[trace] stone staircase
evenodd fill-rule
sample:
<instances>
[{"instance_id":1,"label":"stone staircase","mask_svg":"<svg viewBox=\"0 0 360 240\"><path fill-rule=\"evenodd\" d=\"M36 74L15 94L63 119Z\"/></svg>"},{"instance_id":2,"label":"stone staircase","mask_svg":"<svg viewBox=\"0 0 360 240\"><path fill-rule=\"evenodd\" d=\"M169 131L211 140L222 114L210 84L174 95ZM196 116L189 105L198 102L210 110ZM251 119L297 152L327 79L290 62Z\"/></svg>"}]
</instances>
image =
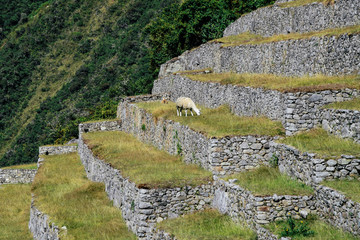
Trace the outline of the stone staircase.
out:
<instances>
[{"instance_id":1,"label":"stone staircase","mask_svg":"<svg viewBox=\"0 0 360 240\"><path fill-rule=\"evenodd\" d=\"M187 213L212 207L236 220L240 218L246 221L257 234L259 239L280 239L263 226L274 221L284 219L289 214L295 218L305 218L310 213L319 215L323 220L356 236L360 236L360 203L353 201L337 190L321 185L324 180L335 179L359 178L360 160L358 156L343 155L338 159L324 159L313 153L301 152L293 147L278 143L279 137L263 136L232 136L207 138L205 134L171 120L156 118L135 103L159 101L164 97L174 101L180 96L191 97L196 103L212 108L228 104L233 113L240 116L264 115L271 119L282 121L287 136L319 126L342 137L360 141L359 111L323 109L325 104L353 99L360 94L359 89L326 89L319 91L289 92L192 80L190 75L185 75L178 72L197 70L201 75L208 72L263 73L294 76L321 74L328 76L342 74L358 77L360 68L360 37L358 33L352 34L343 33L338 35L326 35L262 43L227 46L219 40L204 44L164 64L161 68L159 79L155 81L152 94L125 98L119 103L116 120L79 124L79 142L78 151L88 177L92 181L104 183L109 198L122 213L128 227L140 239L177 239L171 234L157 229L157 222L181 216ZM122 175L121 169L117 169L100 157L96 156L83 138L84 133L122 131L134 136L141 142L149 144L172 155L179 154L177 146L181 145L183 161L188 164L196 164L213 173L213 180L206 184L193 187L149 188L139 186ZM292 2L281 0L272 6L260 9L244 16L229 26L224 33L224 37L249 32L267 37L281 34L304 33L332 28L340 28L359 25L359 0L338 0L333 4L314 3L292 7L284 7L283 3ZM250 170L262 165L269 165L275 155L280 171L314 188L314 194L310 196L293 196L287 195L259 196L236 184L234 180L223 180L223 176ZM30 228L36 239L59 239L60 230L55 223L49 223L51 218L32 205ZM40 153L46 155L74 152L75 147L41 147Z\"/></svg>"}]
</instances>

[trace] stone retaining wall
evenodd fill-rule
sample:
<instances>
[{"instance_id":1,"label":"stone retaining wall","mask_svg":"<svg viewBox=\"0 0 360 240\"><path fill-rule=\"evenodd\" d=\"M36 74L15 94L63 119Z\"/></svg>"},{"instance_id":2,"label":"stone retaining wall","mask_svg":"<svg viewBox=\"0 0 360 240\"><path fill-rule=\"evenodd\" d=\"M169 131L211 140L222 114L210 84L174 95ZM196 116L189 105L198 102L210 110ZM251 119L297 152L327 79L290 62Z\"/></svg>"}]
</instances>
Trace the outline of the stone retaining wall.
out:
<instances>
[{"instance_id":1,"label":"stone retaining wall","mask_svg":"<svg viewBox=\"0 0 360 240\"><path fill-rule=\"evenodd\" d=\"M181 96L186 96L191 98L196 104L200 104L210 108L214 108L224 104L228 104L234 114L241 116L263 115L269 117L270 119L282 121L284 127L287 135L291 135L299 131L310 129L317 125L321 124L324 117L322 114L322 106L331 103L345 101L360 96L360 91L355 89L331 90L312 92L283 93L278 91L256 88L235 86L230 84L224 85L218 83L214 83L195 81L181 75L174 75L158 79L154 83L153 94L162 94L166 93L170 95L170 99L174 101ZM356 119L352 121L356 124Z\"/></svg>"},{"instance_id":2,"label":"stone retaining wall","mask_svg":"<svg viewBox=\"0 0 360 240\"><path fill-rule=\"evenodd\" d=\"M79 123L79 133L93 132L100 131L120 131L121 127L121 121L119 120L105 120L105 121L81 123L80 125Z\"/></svg>"},{"instance_id":3,"label":"stone retaining wall","mask_svg":"<svg viewBox=\"0 0 360 240\"><path fill-rule=\"evenodd\" d=\"M77 152L77 146L75 145L60 145L58 146L54 145L56 146L43 146L39 147L39 155L55 155L66 154L74 152Z\"/></svg>"},{"instance_id":4,"label":"stone retaining wall","mask_svg":"<svg viewBox=\"0 0 360 240\"><path fill-rule=\"evenodd\" d=\"M330 28L336 28L360 24L360 2L357 0L337 0L334 5L329 5L327 6L322 3L313 3L297 7L283 8L277 4L285 1L279 1L272 6L262 8L244 15L226 28L224 32L224 36L235 35L246 32L267 36L299 32L300 33L318 31Z\"/></svg>"},{"instance_id":5,"label":"stone retaining wall","mask_svg":"<svg viewBox=\"0 0 360 240\"><path fill-rule=\"evenodd\" d=\"M59 240L61 235L66 234L66 228L61 229L53 223L51 223L49 216L43 213L39 210L36 207L34 203L34 199L32 199L30 211L30 215L29 228L32 234L34 239L39 240Z\"/></svg>"},{"instance_id":6,"label":"stone retaining wall","mask_svg":"<svg viewBox=\"0 0 360 240\"><path fill-rule=\"evenodd\" d=\"M204 44L193 50L184 52L182 55L167 62L160 67L159 78L172 74L179 71L196 70L210 68L215 72L256 73L265 73L292 76L312 75L317 74L332 75L359 74L360 68L359 64L360 60L360 55L358 51L358 47L360 42L360 34L349 35L346 34L338 36L332 36L314 37L307 39L290 40L266 43L255 45L244 45L225 47L221 43L211 42Z\"/></svg>"},{"instance_id":7,"label":"stone retaining wall","mask_svg":"<svg viewBox=\"0 0 360 240\"><path fill-rule=\"evenodd\" d=\"M279 170L310 185L316 185L324 180L334 179L355 178L359 178L360 174L360 158L353 156L342 155L342 158L325 159L320 157L315 154L305 152L303 153L293 147L282 144L278 144L276 147L276 155L279 159Z\"/></svg>"},{"instance_id":8,"label":"stone retaining wall","mask_svg":"<svg viewBox=\"0 0 360 240\"><path fill-rule=\"evenodd\" d=\"M283 196L279 196L275 195L271 196L256 196L249 191L246 190L231 181L217 180L215 187L215 194L213 204L221 213L228 214L234 219L243 218L251 225L258 224L267 224L274 221L280 220L284 220L289 213L292 216L296 219L307 216L307 214L316 212L315 205L315 201L313 196L291 196L287 195Z\"/></svg>"},{"instance_id":9,"label":"stone retaining wall","mask_svg":"<svg viewBox=\"0 0 360 240\"><path fill-rule=\"evenodd\" d=\"M149 239L157 222L167 218L173 218L188 212L196 210L202 210L210 205L213 195L213 190L212 183L196 187L192 187L161 189L146 189L140 188L126 178L122 177L119 170L115 169L109 164L93 156L91 151L83 142L81 138L79 141L79 152L81 160L85 168L88 178L93 181L105 183L105 188L110 200L112 200L115 206L121 209L123 217L127 223L128 227L141 239Z\"/></svg>"},{"instance_id":10,"label":"stone retaining wall","mask_svg":"<svg viewBox=\"0 0 360 240\"><path fill-rule=\"evenodd\" d=\"M360 203L351 200L347 198L341 193L328 187L322 186L318 186L315 193L316 202L316 206L318 210L318 214L324 218L330 223L335 226L339 227L355 235L360 236Z\"/></svg>"},{"instance_id":11,"label":"stone retaining wall","mask_svg":"<svg viewBox=\"0 0 360 240\"><path fill-rule=\"evenodd\" d=\"M198 164L204 168L211 171L215 174L225 175L250 169L263 164L267 164L273 155L273 142L274 138L266 136L238 136L218 138L207 138L204 134L193 130L174 121L154 118L151 114L133 104L129 103L125 100L119 104L118 111L118 116L122 122L122 130L132 134L145 143L151 144L174 155L181 154L185 162Z\"/></svg>"},{"instance_id":12,"label":"stone retaining wall","mask_svg":"<svg viewBox=\"0 0 360 240\"><path fill-rule=\"evenodd\" d=\"M354 140L360 144L360 111L350 110L325 109L323 109L321 114L322 123L322 127L329 132L338 136L345 138L350 138Z\"/></svg>"},{"instance_id":13,"label":"stone retaining wall","mask_svg":"<svg viewBox=\"0 0 360 240\"><path fill-rule=\"evenodd\" d=\"M23 184L32 183L33 180L36 174L37 170L27 169L0 169L0 185L3 184L17 184L19 183Z\"/></svg>"}]
</instances>

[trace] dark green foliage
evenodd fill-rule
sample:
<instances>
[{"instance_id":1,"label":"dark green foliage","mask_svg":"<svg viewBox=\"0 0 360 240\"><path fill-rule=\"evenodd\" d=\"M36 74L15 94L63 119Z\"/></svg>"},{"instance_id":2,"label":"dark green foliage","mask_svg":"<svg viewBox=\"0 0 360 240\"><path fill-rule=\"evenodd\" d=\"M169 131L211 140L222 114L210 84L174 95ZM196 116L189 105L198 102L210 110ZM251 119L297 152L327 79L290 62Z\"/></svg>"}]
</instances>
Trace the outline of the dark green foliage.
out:
<instances>
[{"instance_id":1,"label":"dark green foliage","mask_svg":"<svg viewBox=\"0 0 360 240\"><path fill-rule=\"evenodd\" d=\"M314 235L314 231L312 231L308 225L308 223L303 221L294 221L294 220L291 216L287 216L287 220L286 223L284 223L283 231L281 233L281 237L286 237L303 236L305 237Z\"/></svg>"},{"instance_id":2,"label":"dark green foliage","mask_svg":"<svg viewBox=\"0 0 360 240\"><path fill-rule=\"evenodd\" d=\"M253 10L259 7L271 4L276 1L270 0L254 0L250 1L244 0L188 0L182 4L176 3L164 9L158 18L147 27L147 30L150 34L150 58L151 70L157 73L160 65L170 59L179 55L183 52L198 46L212 39L220 38L225 28L242 14Z\"/></svg>"},{"instance_id":3,"label":"dark green foliage","mask_svg":"<svg viewBox=\"0 0 360 240\"><path fill-rule=\"evenodd\" d=\"M48 1L24 0L7 1L1 5L0 10L4 38L0 47L0 150L4 153L0 157L0 166L37 161L38 146L45 144L62 143L78 136L77 125L82 121L115 117L116 107L120 96L150 93L160 64L181 53L213 38L220 37L225 27L242 13L271 2L270 0L238 1L224 0L188 0L181 4L176 0L119 0L110 5L108 1L86 0L52 0ZM29 101L35 96L40 99L41 105L25 118L21 114L29 105ZM50 74L51 69L57 69L61 64L74 72L66 71ZM21 11L27 14L26 24L17 24ZM62 63L63 59L81 62L80 66L67 65ZM59 83L61 87L53 95L50 83ZM36 86L42 86L39 89L42 94L36 93ZM99 28L91 28L95 24L99 24ZM66 43L66 47L57 47ZM7 33L12 29L12 34ZM14 15L13 19L8 17Z\"/></svg>"}]
</instances>

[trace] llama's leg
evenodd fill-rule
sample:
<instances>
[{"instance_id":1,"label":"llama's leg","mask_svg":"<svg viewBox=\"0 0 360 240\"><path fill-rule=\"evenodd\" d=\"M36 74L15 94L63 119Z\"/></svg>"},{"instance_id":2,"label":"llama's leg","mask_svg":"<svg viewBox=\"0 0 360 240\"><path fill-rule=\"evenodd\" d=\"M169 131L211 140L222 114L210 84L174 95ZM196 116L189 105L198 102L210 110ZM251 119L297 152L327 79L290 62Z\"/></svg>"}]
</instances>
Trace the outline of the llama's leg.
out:
<instances>
[{"instance_id":1,"label":"llama's leg","mask_svg":"<svg viewBox=\"0 0 360 240\"><path fill-rule=\"evenodd\" d=\"M177 107L176 111L177 109L177 116L179 116L179 111Z\"/></svg>"},{"instance_id":2,"label":"llama's leg","mask_svg":"<svg viewBox=\"0 0 360 240\"><path fill-rule=\"evenodd\" d=\"M192 108L190 111L192 116L194 116L192 110Z\"/></svg>"},{"instance_id":3,"label":"llama's leg","mask_svg":"<svg viewBox=\"0 0 360 240\"><path fill-rule=\"evenodd\" d=\"M180 106L179 114L180 112L180 118L182 115L182 108Z\"/></svg>"},{"instance_id":4,"label":"llama's leg","mask_svg":"<svg viewBox=\"0 0 360 240\"><path fill-rule=\"evenodd\" d=\"M185 112L187 118L187 109L185 109Z\"/></svg>"}]
</instances>

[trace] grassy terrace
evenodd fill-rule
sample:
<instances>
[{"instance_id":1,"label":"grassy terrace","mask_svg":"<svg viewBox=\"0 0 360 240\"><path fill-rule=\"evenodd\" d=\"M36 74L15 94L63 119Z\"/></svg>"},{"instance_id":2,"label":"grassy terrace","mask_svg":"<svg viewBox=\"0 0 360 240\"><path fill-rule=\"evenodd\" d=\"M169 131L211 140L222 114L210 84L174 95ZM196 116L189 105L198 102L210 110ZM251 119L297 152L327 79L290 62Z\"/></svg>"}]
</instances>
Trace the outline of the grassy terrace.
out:
<instances>
[{"instance_id":1,"label":"grassy terrace","mask_svg":"<svg viewBox=\"0 0 360 240\"><path fill-rule=\"evenodd\" d=\"M360 98L354 98L354 99L347 101L341 102L337 102L329 104L325 106L324 107L324 108L333 109L340 109L355 110L360 111Z\"/></svg>"},{"instance_id":2,"label":"grassy terrace","mask_svg":"<svg viewBox=\"0 0 360 240\"><path fill-rule=\"evenodd\" d=\"M177 156L172 156L164 151L160 151L153 146L142 143L131 135L121 132L92 132L83 134L83 138L96 156L111 164L115 168L121 171L122 176L127 177L141 188L156 188L179 187L188 185L195 186L207 183L212 180L212 174L196 165L187 165Z\"/></svg>"},{"instance_id":3,"label":"grassy terrace","mask_svg":"<svg viewBox=\"0 0 360 240\"><path fill-rule=\"evenodd\" d=\"M344 195L352 200L360 203L360 181L355 179L353 180L349 180L343 179L345 180L326 181L322 182L322 184L329 187L337 190L343 193L344 193Z\"/></svg>"},{"instance_id":4,"label":"grassy terrace","mask_svg":"<svg viewBox=\"0 0 360 240\"><path fill-rule=\"evenodd\" d=\"M280 195L312 195L314 190L310 187L304 184L292 179L288 176L280 173L278 169L266 167L261 167L252 171L244 172L237 174L231 175L225 178L226 180L231 179L235 179L239 180L235 183L252 192L254 195L261 196L266 196L275 194Z\"/></svg>"},{"instance_id":5,"label":"grassy terrace","mask_svg":"<svg viewBox=\"0 0 360 240\"><path fill-rule=\"evenodd\" d=\"M1 168L2 169L37 169L37 163L33 163L29 164L17 165Z\"/></svg>"},{"instance_id":6,"label":"grassy terrace","mask_svg":"<svg viewBox=\"0 0 360 240\"><path fill-rule=\"evenodd\" d=\"M296 7L305 5L310 4L315 2L320 3L322 3L327 6L335 3L335 0L294 0L296 1L287 2L278 4L279 6L284 8L291 7Z\"/></svg>"},{"instance_id":7,"label":"grassy terrace","mask_svg":"<svg viewBox=\"0 0 360 240\"><path fill-rule=\"evenodd\" d=\"M152 114L156 118L163 117L163 118L172 120L188 126L194 130L203 133L209 137L220 137L236 135L265 135L272 136L284 134L284 130L280 122L272 121L265 117L240 117L231 113L229 107L223 106L213 109L201 107L201 115L197 116L195 112L193 117L188 110L188 117L183 116L179 117L177 116L175 103L171 102L168 104L162 104L158 101L156 102L147 102L137 103L137 106L144 109ZM254 124L255 121L258 124Z\"/></svg>"},{"instance_id":8,"label":"grassy terrace","mask_svg":"<svg viewBox=\"0 0 360 240\"><path fill-rule=\"evenodd\" d=\"M14 185L4 185L0 186L0 239L23 240L29 240L33 239L31 234L28 228L29 216L29 212L31 201L31 186L27 184L18 184Z\"/></svg>"},{"instance_id":9,"label":"grassy terrace","mask_svg":"<svg viewBox=\"0 0 360 240\"><path fill-rule=\"evenodd\" d=\"M253 45L290 40L309 39L313 37L334 36L339 36L345 34L356 34L360 33L360 25L351 26L342 28L325 29L321 31L304 33L295 33L275 35L269 37L265 37L248 32L242 33L238 35L234 35L221 38L213 40L212 42L216 42L224 44L221 46L225 47L243 45Z\"/></svg>"},{"instance_id":10,"label":"grassy terrace","mask_svg":"<svg viewBox=\"0 0 360 240\"><path fill-rule=\"evenodd\" d=\"M38 209L50 216L51 221L55 223L58 227L67 226L67 235L60 239L114 239L127 240L136 239L135 235L129 232L127 227L122 218L120 210L112 206L111 201L107 198L103 184L91 182L87 178L83 167L77 153L70 153L72 154L44 156L45 162L40 168L32 186L32 192L36 195L35 204Z\"/></svg>"},{"instance_id":11,"label":"grassy terrace","mask_svg":"<svg viewBox=\"0 0 360 240\"><path fill-rule=\"evenodd\" d=\"M256 234L244 224L240 223L236 223L231 220L229 216L222 215L218 212L214 210L204 210L206 211L197 212L173 219L169 219L162 222L158 224L159 228L173 235L180 240L214 240L218 239L229 240L256 240Z\"/></svg>"},{"instance_id":12,"label":"grassy terrace","mask_svg":"<svg viewBox=\"0 0 360 240\"><path fill-rule=\"evenodd\" d=\"M307 152L319 154L321 156L326 158L331 157L339 157L342 155L350 155L359 156L360 150L360 145L350 140L346 140L336 136L328 134L325 130L321 129L313 129L308 131L288 137L280 141L280 142L294 147L303 152Z\"/></svg>"},{"instance_id":13,"label":"grassy terrace","mask_svg":"<svg viewBox=\"0 0 360 240\"><path fill-rule=\"evenodd\" d=\"M315 216L311 216L306 220L294 220L297 224L301 221L303 221L308 224L308 225L313 232L314 230L314 235L305 237L303 236L297 236L292 239L301 240L337 240L341 239L352 240L360 239L355 237L349 233L345 232L341 229L334 227L327 223L323 221L322 221ZM283 230L285 225L286 224L282 221L277 221L279 222L273 222L266 226L266 228L267 228L275 234L279 236Z\"/></svg>"},{"instance_id":14,"label":"grassy terrace","mask_svg":"<svg viewBox=\"0 0 360 240\"><path fill-rule=\"evenodd\" d=\"M283 92L310 92L324 90L335 90L347 88L360 89L360 76L356 75L338 76L330 76L320 75L312 76L292 77L269 74L252 74L246 73L242 74L232 73L213 73L209 74L189 74L185 76L195 81L212 82L223 84L231 84L233 85L276 90Z\"/></svg>"}]
</instances>

